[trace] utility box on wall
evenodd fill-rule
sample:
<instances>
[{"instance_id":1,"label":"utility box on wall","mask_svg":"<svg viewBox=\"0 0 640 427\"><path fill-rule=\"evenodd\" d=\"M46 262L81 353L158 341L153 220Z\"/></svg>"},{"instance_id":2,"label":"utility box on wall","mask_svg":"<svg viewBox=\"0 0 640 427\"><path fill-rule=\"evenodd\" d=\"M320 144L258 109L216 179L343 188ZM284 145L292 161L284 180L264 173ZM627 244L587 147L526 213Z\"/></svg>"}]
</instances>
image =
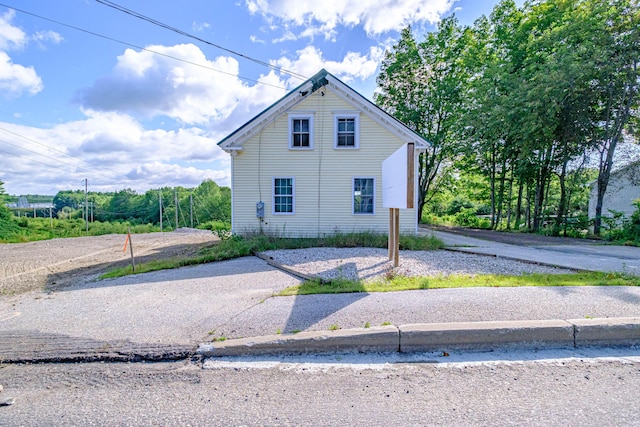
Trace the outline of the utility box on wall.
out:
<instances>
[{"instance_id":1,"label":"utility box on wall","mask_svg":"<svg viewBox=\"0 0 640 427\"><path fill-rule=\"evenodd\" d=\"M256 216L261 219L264 218L264 202L260 201L256 203Z\"/></svg>"}]
</instances>

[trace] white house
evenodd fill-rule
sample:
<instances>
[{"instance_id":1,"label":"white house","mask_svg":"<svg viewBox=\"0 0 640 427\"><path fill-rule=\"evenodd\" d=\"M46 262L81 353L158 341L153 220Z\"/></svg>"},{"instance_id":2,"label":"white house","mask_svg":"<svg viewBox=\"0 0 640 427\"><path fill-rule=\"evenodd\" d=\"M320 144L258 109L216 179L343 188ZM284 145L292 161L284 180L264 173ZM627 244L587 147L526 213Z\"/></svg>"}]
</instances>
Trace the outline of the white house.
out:
<instances>
[{"instance_id":1,"label":"white house","mask_svg":"<svg viewBox=\"0 0 640 427\"><path fill-rule=\"evenodd\" d=\"M218 143L221 148L231 154L232 230L235 234L263 233L285 237L320 237L333 234L365 231L387 233L389 225L389 210L382 207L382 161L406 143L415 143L416 154L427 147L427 141L325 70L322 70ZM400 231L404 233L416 233L418 221L417 209L403 209L400 214ZM414 196L417 201L417 185Z\"/></svg>"},{"instance_id":2,"label":"white house","mask_svg":"<svg viewBox=\"0 0 640 427\"><path fill-rule=\"evenodd\" d=\"M636 161L631 163L624 167L612 172L609 181L603 201L602 216L612 216L611 211L623 212L625 217L630 217L637 207L633 204L635 200L640 199L640 161ZM589 210L589 218L595 218L595 209L597 198L597 182L593 182L590 189Z\"/></svg>"}]
</instances>

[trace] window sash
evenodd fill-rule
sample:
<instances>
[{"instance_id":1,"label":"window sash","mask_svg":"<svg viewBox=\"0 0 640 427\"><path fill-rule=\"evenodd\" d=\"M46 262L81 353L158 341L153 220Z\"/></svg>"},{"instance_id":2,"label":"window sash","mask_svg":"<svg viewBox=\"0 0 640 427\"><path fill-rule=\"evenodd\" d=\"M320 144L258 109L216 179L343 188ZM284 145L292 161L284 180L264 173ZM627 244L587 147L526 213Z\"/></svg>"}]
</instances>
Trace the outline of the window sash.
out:
<instances>
[{"instance_id":1,"label":"window sash","mask_svg":"<svg viewBox=\"0 0 640 427\"><path fill-rule=\"evenodd\" d=\"M353 214L363 214L372 215L374 214L375 198L374 178L354 178L353 185Z\"/></svg>"},{"instance_id":2,"label":"window sash","mask_svg":"<svg viewBox=\"0 0 640 427\"><path fill-rule=\"evenodd\" d=\"M293 213L293 209L294 205L293 178L274 178L273 187L273 205L274 213L278 214Z\"/></svg>"},{"instance_id":3,"label":"window sash","mask_svg":"<svg viewBox=\"0 0 640 427\"><path fill-rule=\"evenodd\" d=\"M356 139L356 123L355 118L337 118L337 143L336 141L338 147L355 147Z\"/></svg>"},{"instance_id":4,"label":"window sash","mask_svg":"<svg viewBox=\"0 0 640 427\"><path fill-rule=\"evenodd\" d=\"M310 147L310 120L307 118L292 118L292 147Z\"/></svg>"}]
</instances>

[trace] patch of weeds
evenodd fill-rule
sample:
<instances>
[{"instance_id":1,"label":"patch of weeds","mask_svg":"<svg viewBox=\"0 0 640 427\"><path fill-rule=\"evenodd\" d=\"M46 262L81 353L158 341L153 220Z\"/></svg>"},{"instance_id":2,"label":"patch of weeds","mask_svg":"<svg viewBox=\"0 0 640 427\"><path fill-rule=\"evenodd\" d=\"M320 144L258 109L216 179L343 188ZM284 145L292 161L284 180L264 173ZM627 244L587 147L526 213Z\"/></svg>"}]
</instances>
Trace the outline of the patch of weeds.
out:
<instances>
[{"instance_id":1,"label":"patch of weeds","mask_svg":"<svg viewBox=\"0 0 640 427\"><path fill-rule=\"evenodd\" d=\"M335 331L340 329L340 328L337 324L333 324L327 328L331 331Z\"/></svg>"},{"instance_id":2,"label":"patch of weeds","mask_svg":"<svg viewBox=\"0 0 640 427\"><path fill-rule=\"evenodd\" d=\"M366 322L364 326L364 328L368 328L367 329L371 327L369 326L371 326L369 322Z\"/></svg>"},{"instance_id":3,"label":"patch of weeds","mask_svg":"<svg viewBox=\"0 0 640 427\"><path fill-rule=\"evenodd\" d=\"M386 321L382 323L382 326L388 326L392 325L392 323L387 321Z\"/></svg>"},{"instance_id":4,"label":"patch of weeds","mask_svg":"<svg viewBox=\"0 0 640 427\"><path fill-rule=\"evenodd\" d=\"M224 336L219 336L221 337L216 337L212 339L212 342L221 342L226 341L227 338Z\"/></svg>"},{"instance_id":5,"label":"patch of weeds","mask_svg":"<svg viewBox=\"0 0 640 427\"><path fill-rule=\"evenodd\" d=\"M385 272L384 276L386 281L393 281L398 275L398 274L395 268L390 266L385 271Z\"/></svg>"},{"instance_id":6,"label":"patch of weeds","mask_svg":"<svg viewBox=\"0 0 640 427\"><path fill-rule=\"evenodd\" d=\"M301 330L297 329L291 331L292 334L296 334L301 332Z\"/></svg>"},{"instance_id":7,"label":"patch of weeds","mask_svg":"<svg viewBox=\"0 0 640 427\"><path fill-rule=\"evenodd\" d=\"M278 335L282 334L282 332L280 328L279 328L277 329L276 330L276 334Z\"/></svg>"}]
</instances>

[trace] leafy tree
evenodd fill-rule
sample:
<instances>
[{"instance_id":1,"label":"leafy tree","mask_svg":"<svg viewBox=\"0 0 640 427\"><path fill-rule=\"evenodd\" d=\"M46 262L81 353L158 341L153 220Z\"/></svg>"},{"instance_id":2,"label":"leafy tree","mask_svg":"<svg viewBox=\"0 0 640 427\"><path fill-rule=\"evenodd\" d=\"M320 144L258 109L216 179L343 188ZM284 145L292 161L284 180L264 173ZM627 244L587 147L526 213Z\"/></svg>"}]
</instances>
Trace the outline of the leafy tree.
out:
<instances>
[{"instance_id":1,"label":"leafy tree","mask_svg":"<svg viewBox=\"0 0 640 427\"><path fill-rule=\"evenodd\" d=\"M410 27L405 28L398 43L385 56L377 82L379 90L375 100L377 104L418 133L424 136L430 143L429 149L419 155L419 191L418 208L421 215L425 204L438 186L439 180L444 173L443 169L459 152L455 131L455 124L462 106L462 93L467 77L465 70L461 65L461 57L466 45L467 33L460 27L456 18L452 16L444 19L439 23L438 31L428 34L423 42L418 44L414 38Z\"/></svg>"}]
</instances>

